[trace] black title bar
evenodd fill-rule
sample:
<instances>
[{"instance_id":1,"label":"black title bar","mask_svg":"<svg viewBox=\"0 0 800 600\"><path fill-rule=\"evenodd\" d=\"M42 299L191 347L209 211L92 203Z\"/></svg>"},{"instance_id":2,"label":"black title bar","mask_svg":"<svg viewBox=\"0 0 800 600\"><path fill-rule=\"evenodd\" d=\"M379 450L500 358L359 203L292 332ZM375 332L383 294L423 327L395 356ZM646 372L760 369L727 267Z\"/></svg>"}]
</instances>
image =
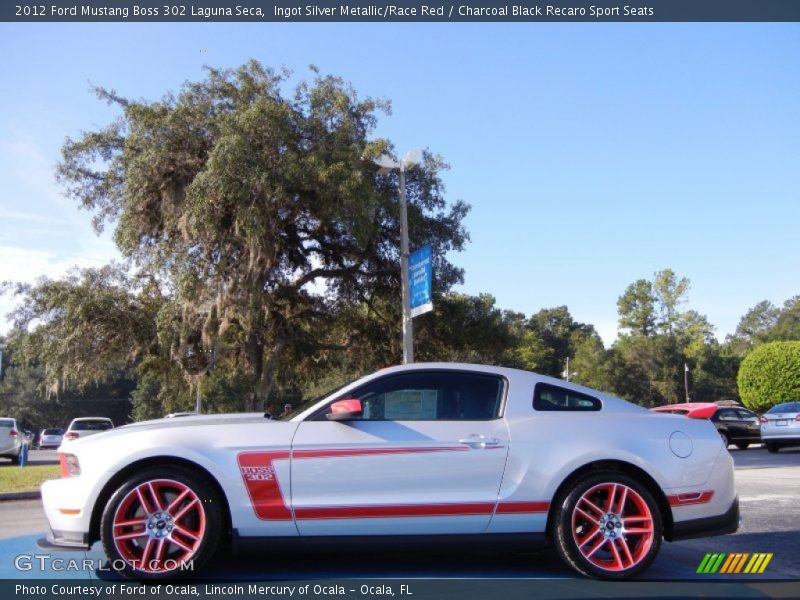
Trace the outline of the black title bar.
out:
<instances>
[{"instance_id":1,"label":"black title bar","mask_svg":"<svg viewBox=\"0 0 800 600\"><path fill-rule=\"evenodd\" d=\"M0 2L0 21L15 22L295 22L606 22L800 22L800 0L714 0L586 1L574 0L534 2L517 1L505 3L489 0L458 0L452 3L433 0L428 2L343 0L339 1L287 0L194 1L186 2L143 0L48 0L40 2Z\"/></svg>"}]
</instances>

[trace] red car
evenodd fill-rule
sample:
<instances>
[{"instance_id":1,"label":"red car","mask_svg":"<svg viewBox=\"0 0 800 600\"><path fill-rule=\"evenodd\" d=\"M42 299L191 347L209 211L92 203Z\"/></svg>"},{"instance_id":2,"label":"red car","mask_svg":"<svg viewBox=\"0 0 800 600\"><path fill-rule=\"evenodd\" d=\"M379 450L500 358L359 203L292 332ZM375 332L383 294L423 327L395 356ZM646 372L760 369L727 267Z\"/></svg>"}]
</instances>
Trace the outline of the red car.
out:
<instances>
[{"instance_id":1,"label":"red car","mask_svg":"<svg viewBox=\"0 0 800 600\"><path fill-rule=\"evenodd\" d=\"M709 419L717 429L726 445L734 444L738 448L744 450L751 444L761 444L761 438L760 425L758 415L747 409L736 406L720 406L715 403L691 402L690 403L674 404L651 408L655 412L664 412L674 414L682 414L691 418L702 419Z\"/></svg>"}]
</instances>

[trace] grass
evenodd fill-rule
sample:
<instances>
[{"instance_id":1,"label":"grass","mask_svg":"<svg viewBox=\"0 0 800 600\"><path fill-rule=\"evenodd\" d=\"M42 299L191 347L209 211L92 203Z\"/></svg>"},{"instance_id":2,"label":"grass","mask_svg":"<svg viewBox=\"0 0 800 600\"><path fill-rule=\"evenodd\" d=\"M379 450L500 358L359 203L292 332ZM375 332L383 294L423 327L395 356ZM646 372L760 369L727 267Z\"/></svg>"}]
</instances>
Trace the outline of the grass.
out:
<instances>
[{"instance_id":1,"label":"grass","mask_svg":"<svg viewBox=\"0 0 800 600\"><path fill-rule=\"evenodd\" d=\"M13 465L2 465L0 468L0 493L11 492L38 491L41 484L45 480L58 478L60 474L58 465L40 465L21 467Z\"/></svg>"}]
</instances>

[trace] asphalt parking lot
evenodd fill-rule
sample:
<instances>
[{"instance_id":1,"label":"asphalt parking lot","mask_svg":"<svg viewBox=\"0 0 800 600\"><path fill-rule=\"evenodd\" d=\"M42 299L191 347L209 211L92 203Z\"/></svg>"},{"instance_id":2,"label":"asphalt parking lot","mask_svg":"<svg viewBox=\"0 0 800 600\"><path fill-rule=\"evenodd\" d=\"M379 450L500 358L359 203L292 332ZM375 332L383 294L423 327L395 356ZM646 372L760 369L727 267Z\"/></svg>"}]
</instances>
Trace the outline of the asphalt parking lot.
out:
<instances>
[{"instance_id":1,"label":"asphalt parking lot","mask_svg":"<svg viewBox=\"0 0 800 600\"><path fill-rule=\"evenodd\" d=\"M777 454L770 454L760 447L743 450L730 449L736 465L736 483L744 521L740 531L732 535L683 541L664 545L656 562L640 579L647 581L693 581L702 580L749 582L776 580L800 582L800 448L786 449ZM265 555L232 558L220 557L206 577L218 579L390 578L410 578L575 579L574 573L565 567L552 550L516 553L461 551L442 553L415 552L411 553L324 553L283 555L278 549ZM44 552L35 542L47 532L47 525L39 500L0 502L0 578L12 578L20 576L14 565L14 558L22 553L36 554ZM696 575L697 568L706 553L757 553L773 553L773 558L762 575ZM97 543L89 552L77 554L100 561L103 555ZM52 461L52 451L34 452L30 458L40 461ZM26 572L25 577L54 577L47 569ZM69 573L68 577L97 577L98 573Z\"/></svg>"}]
</instances>

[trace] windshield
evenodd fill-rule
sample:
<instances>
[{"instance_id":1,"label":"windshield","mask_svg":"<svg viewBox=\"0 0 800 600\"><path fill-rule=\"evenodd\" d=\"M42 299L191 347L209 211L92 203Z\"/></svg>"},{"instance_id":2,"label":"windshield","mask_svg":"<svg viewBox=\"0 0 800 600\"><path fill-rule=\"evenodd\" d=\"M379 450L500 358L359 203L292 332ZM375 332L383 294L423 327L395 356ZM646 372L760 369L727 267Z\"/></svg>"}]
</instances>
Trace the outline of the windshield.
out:
<instances>
[{"instance_id":1,"label":"windshield","mask_svg":"<svg viewBox=\"0 0 800 600\"><path fill-rule=\"evenodd\" d=\"M93 421L77 421L72 424L71 429L74 431L94 431L105 430L113 428L113 424L109 421L103 420L95 420Z\"/></svg>"},{"instance_id":2,"label":"windshield","mask_svg":"<svg viewBox=\"0 0 800 600\"><path fill-rule=\"evenodd\" d=\"M800 412L800 403L796 402L786 403L777 405L768 410L767 412L772 414L777 413L785 413Z\"/></svg>"},{"instance_id":3,"label":"windshield","mask_svg":"<svg viewBox=\"0 0 800 600\"><path fill-rule=\"evenodd\" d=\"M282 421L286 421L290 420L323 399L335 393L350 383L337 386L302 403L288 412L272 418Z\"/></svg>"}]
</instances>

